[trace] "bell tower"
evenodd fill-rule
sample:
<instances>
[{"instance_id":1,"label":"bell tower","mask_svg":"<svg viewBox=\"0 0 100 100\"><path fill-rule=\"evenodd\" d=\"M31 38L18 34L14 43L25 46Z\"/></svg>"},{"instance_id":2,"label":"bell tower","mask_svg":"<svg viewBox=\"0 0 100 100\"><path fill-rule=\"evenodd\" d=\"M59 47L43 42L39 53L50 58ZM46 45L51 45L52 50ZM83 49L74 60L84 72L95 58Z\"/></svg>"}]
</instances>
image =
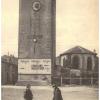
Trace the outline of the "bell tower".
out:
<instances>
[{"instance_id":1,"label":"bell tower","mask_svg":"<svg viewBox=\"0 0 100 100\"><path fill-rule=\"evenodd\" d=\"M51 84L51 78L53 73L53 69L55 65L55 24L56 8L56 4L55 0L19 0L19 33L18 52L18 83L22 83L23 84L28 82L29 83L35 85L46 85Z\"/></svg>"}]
</instances>

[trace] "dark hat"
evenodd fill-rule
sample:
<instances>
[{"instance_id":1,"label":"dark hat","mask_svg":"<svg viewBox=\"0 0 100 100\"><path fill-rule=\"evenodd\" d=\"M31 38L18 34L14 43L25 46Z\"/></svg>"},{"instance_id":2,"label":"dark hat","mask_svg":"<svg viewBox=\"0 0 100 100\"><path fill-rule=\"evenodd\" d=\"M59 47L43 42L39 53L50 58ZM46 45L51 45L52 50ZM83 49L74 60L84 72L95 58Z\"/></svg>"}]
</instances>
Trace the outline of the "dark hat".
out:
<instances>
[{"instance_id":1,"label":"dark hat","mask_svg":"<svg viewBox=\"0 0 100 100\"><path fill-rule=\"evenodd\" d=\"M29 88L32 86L29 84L28 83L26 87Z\"/></svg>"},{"instance_id":2,"label":"dark hat","mask_svg":"<svg viewBox=\"0 0 100 100\"><path fill-rule=\"evenodd\" d=\"M57 85L55 84L53 84L52 87L57 87Z\"/></svg>"}]
</instances>

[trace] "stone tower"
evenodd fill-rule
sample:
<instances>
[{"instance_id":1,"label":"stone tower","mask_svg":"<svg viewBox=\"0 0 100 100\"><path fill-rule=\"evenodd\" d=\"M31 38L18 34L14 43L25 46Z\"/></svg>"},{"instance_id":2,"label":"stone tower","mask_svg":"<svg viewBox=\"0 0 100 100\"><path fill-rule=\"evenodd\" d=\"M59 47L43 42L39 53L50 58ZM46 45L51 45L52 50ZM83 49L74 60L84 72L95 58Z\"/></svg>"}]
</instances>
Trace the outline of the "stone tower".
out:
<instances>
[{"instance_id":1,"label":"stone tower","mask_svg":"<svg viewBox=\"0 0 100 100\"><path fill-rule=\"evenodd\" d=\"M55 0L19 0L19 33L18 52L18 83L23 84L27 83L27 82L34 85L47 85L51 83L51 75L53 74L53 70L55 63L55 24L56 8L56 4Z\"/></svg>"}]
</instances>

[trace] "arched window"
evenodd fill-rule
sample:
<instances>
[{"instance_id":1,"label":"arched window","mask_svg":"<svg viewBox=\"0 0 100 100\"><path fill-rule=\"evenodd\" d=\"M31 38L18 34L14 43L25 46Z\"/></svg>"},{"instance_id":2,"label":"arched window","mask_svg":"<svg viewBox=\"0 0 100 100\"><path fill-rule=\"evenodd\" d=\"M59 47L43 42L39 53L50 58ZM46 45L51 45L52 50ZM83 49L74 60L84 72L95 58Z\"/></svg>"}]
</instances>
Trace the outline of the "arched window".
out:
<instances>
[{"instance_id":1,"label":"arched window","mask_svg":"<svg viewBox=\"0 0 100 100\"><path fill-rule=\"evenodd\" d=\"M87 70L92 70L92 61L91 57L88 57L87 62Z\"/></svg>"},{"instance_id":2,"label":"arched window","mask_svg":"<svg viewBox=\"0 0 100 100\"><path fill-rule=\"evenodd\" d=\"M79 69L80 64L80 60L78 56L74 56L72 60L72 68L77 69Z\"/></svg>"},{"instance_id":3,"label":"arched window","mask_svg":"<svg viewBox=\"0 0 100 100\"><path fill-rule=\"evenodd\" d=\"M64 56L63 61L63 66L66 67L66 58Z\"/></svg>"}]
</instances>

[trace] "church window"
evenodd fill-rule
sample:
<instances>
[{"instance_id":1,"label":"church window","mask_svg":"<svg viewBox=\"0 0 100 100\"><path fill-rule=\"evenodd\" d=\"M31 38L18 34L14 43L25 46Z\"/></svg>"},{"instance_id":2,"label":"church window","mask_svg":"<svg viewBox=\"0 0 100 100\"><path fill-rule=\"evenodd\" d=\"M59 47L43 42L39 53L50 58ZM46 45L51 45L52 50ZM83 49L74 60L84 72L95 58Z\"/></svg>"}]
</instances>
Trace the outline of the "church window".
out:
<instances>
[{"instance_id":1,"label":"church window","mask_svg":"<svg viewBox=\"0 0 100 100\"><path fill-rule=\"evenodd\" d=\"M92 61L91 57L88 57L87 62L87 68L88 72L90 70L92 70Z\"/></svg>"},{"instance_id":2,"label":"church window","mask_svg":"<svg viewBox=\"0 0 100 100\"><path fill-rule=\"evenodd\" d=\"M80 60L78 56L74 56L72 60L72 68L75 69L79 69L80 64Z\"/></svg>"},{"instance_id":3,"label":"church window","mask_svg":"<svg viewBox=\"0 0 100 100\"><path fill-rule=\"evenodd\" d=\"M63 61L63 66L66 67L68 62L66 58L64 56Z\"/></svg>"}]
</instances>

